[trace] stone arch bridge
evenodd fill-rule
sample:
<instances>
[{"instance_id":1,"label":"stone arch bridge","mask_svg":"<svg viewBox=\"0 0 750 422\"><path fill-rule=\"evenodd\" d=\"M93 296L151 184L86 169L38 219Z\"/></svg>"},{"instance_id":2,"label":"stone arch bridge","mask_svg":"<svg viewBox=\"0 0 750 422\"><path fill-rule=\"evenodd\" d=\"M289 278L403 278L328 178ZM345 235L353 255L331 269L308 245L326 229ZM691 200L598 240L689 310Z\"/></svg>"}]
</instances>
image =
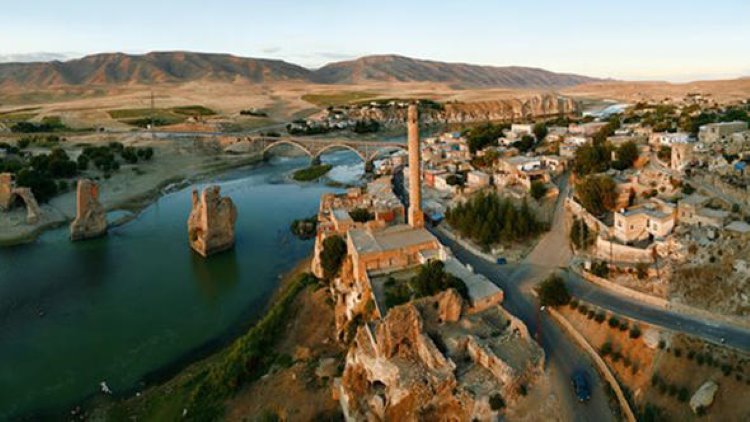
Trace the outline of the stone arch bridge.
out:
<instances>
[{"instance_id":1,"label":"stone arch bridge","mask_svg":"<svg viewBox=\"0 0 750 422\"><path fill-rule=\"evenodd\" d=\"M306 138L276 137L254 137L247 139L255 145L256 150L260 151L264 156L275 147L285 145L294 147L302 151L312 159L313 164L320 163L320 156L328 151L339 150L349 150L355 153L367 166L372 165L373 161L383 154L391 152L398 149L407 150L406 142L360 141L356 140L334 139Z\"/></svg>"}]
</instances>

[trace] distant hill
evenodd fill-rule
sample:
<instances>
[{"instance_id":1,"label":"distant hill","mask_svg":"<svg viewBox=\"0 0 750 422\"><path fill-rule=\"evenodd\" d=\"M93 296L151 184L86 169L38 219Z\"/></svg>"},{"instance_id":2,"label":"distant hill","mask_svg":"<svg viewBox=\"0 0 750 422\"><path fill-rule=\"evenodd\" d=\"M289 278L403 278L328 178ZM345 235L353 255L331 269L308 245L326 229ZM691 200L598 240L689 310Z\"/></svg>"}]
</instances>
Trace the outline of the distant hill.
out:
<instances>
[{"instance_id":1,"label":"distant hill","mask_svg":"<svg viewBox=\"0 0 750 422\"><path fill-rule=\"evenodd\" d=\"M371 81L410 82L439 82L477 87L537 88L568 87L590 82L598 81L598 79L577 75L555 73L541 69L514 66L510 67L499 67L421 60L395 55L383 55L381 56L368 56L354 60L329 64L314 72L315 81L326 83L363 83Z\"/></svg>"},{"instance_id":2,"label":"distant hill","mask_svg":"<svg viewBox=\"0 0 750 422\"><path fill-rule=\"evenodd\" d=\"M358 84L372 82L435 82L470 87L545 88L562 88L599 80L579 75L555 73L540 69L520 67L495 67L419 60L396 55L370 56L350 61L331 63L315 71L279 60L274 60L238 57L233 55L184 52L156 52L143 55L131 55L120 53L99 54L63 62L57 61L29 63L0 63L0 89L41 89L62 86L78 86L179 83L198 81L211 81L265 83L293 80L326 84Z\"/></svg>"}]
</instances>

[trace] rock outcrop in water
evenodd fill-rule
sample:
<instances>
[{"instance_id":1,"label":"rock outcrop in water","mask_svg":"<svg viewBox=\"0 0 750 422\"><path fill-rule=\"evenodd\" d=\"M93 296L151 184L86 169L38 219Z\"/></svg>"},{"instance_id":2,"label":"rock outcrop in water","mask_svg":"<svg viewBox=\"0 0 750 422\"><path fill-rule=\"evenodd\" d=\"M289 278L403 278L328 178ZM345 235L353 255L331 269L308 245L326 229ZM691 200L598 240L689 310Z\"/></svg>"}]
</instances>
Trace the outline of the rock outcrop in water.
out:
<instances>
[{"instance_id":1,"label":"rock outcrop in water","mask_svg":"<svg viewBox=\"0 0 750 422\"><path fill-rule=\"evenodd\" d=\"M99 193L98 184L88 179L79 179L77 187L77 212L75 220L71 223L70 230L71 240L75 241L89 239L99 237L106 234L107 228L106 214L104 209L99 202Z\"/></svg>"},{"instance_id":2,"label":"rock outcrop in water","mask_svg":"<svg viewBox=\"0 0 750 422\"><path fill-rule=\"evenodd\" d=\"M194 190L192 196L192 210L188 220L188 226L189 240L191 248L205 257L233 248L235 240L235 226L237 215L236 208L231 199L220 195L220 186L210 186L199 195L198 191Z\"/></svg>"}]
</instances>

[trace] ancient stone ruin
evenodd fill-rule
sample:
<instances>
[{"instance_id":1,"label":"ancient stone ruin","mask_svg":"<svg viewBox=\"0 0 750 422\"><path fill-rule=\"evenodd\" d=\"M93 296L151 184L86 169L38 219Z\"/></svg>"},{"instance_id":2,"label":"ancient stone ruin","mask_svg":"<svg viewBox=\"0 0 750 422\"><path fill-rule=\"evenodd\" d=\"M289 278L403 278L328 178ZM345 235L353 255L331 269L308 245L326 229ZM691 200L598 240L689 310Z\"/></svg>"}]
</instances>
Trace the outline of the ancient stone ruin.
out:
<instances>
[{"instance_id":1,"label":"ancient stone ruin","mask_svg":"<svg viewBox=\"0 0 750 422\"><path fill-rule=\"evenodd\" d=\"M233 248L235 240L235 224L237 217L236 208L230 197L221 197L219 186L210 186L199 195L198 191L194 190L192 196L192 210L188 220L188 226L189 240L191 248L205 257Z\"/></svg>"},{"instance_id":2,"label":"ancient stone ruin","mask_svg":"<svg viewBox=\"0 0 750 422\"><path fill-rule=\"evenodd\" d=\"M104 209L98 199L99 195L98 184L88 179L81 179L78 181L76 202L77 208L77 212L75 220L70 224L70 232L71 240L75 241L89 239L99 237L106 234L107 228L106 214Z\"/></svg>"},{"instance_id":3,"label":"ancient stone ruin","mask_svg":"<svg viewBox=\"0 0 750 422\"><path fill-rule=\"evenodd\" d=\"M11 173L2 173L0 176L0 211L9 211L20 201L25 204L27 211L27 223L32 225L38 223L41 215L41 210L32 192L29 188L23 188L15 187Z\"/></svg>"}]
</instances>

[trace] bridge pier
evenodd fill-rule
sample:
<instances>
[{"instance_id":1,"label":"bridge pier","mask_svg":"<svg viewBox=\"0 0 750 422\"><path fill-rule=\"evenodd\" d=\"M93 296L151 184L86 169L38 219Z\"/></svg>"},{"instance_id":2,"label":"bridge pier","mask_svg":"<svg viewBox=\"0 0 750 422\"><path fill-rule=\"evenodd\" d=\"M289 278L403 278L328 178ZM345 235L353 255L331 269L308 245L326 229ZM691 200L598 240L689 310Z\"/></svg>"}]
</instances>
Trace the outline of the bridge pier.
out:
<instances>
[{"instance_id":1,"label":"bridge pier","mask_svg":"<svg viewBox=\"0 0 750 422\"><path fill-rule=\"evenodd\" d=\"M373 174L375 170L374 160L366 160L364 164L364 168L365 174Z\"/></svg>"},{"instance_id":2,"label":"bridge pier","mask_svg":"<svg viewBox=\"0 0 750 422\"><path fill-rule=\"evenodd\" d=\"M321 159L319 155L315 155L317 156L313 156L311 160L311 166L318 166L322 164Z\"/></svg>"}]
</instances>

